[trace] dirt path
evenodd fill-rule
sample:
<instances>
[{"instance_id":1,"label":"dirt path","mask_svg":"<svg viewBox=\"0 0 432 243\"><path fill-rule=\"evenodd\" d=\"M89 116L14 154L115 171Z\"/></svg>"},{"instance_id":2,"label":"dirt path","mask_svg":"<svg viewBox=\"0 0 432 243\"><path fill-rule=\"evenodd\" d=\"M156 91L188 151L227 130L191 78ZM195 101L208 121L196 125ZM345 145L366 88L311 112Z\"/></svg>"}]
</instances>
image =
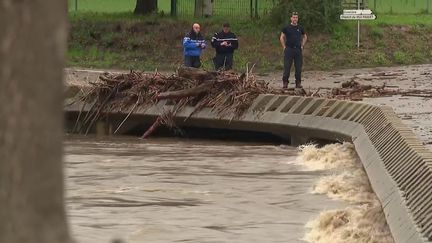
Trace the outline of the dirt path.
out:
<instances>
[{"instance_id":1,"label":"dirt path","mask_svg":"<svg viewBox=\"0 0 432 243\"><path fill-rule=\"evenodd\" d=\"M384 85L403 90L432 90L432 64L420 65L378 68L350 69L334 71L309 71L304 73L304 80L303 85L305 89L315 90L320 87L325 88L329 88L340 87L342 82L353 80L366 85ZM430 149L432 149L432 98L414 97L393 96L391 97L371 98L365 99L362 102L378 105L384 105L391 106L405 124L411 127L420 140ZM98 80L98 76L106 71L103 70L73 69L65 69L65 78L68 83L84 85ZM271 86L278 87L282 86L281 79L282 73L273 73L265 76L259 76L259 79L269 82ZM120 70L108 70L111 72L127 72Z\"/></svg>"}]
</instances>

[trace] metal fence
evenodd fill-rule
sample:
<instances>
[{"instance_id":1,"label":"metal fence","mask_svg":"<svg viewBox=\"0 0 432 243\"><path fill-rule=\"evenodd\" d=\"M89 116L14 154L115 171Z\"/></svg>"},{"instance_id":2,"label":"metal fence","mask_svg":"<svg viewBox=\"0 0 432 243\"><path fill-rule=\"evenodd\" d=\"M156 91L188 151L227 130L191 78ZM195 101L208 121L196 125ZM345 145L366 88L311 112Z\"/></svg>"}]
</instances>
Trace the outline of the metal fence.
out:
<instances>
[{"instance_id":1,"label":"metal fence","mask_svg":"<svg viewBox=\"0 0 432 243\"><path fill-rule=\"evenodd\" d=\"M211 0L212 4L212 15L216 16L236 18L261 17L268 14L279 0ZM369 8L378 13L401 14L427 13L432 14L432 0L364 0L360 0L362 8ZM113 12L132 12L135 6L136 0L68 0L69 4L69 11ZM198 0L158 0L158 6L159 10L167 14L171 13L180 16L194 16L195 12L195 6ZM343 0L344 8L357 8L357 0Z\"/></svg>"},{"instance_id":2,"label":"metal fence","mask_svg":"<svg viewBox=\"0 0 432 243\"><path fill-rule=\"evenodd\" d=\"M369 0L368 4L369 8L373 9L375 12L379 13L402 14L426 13L431 14L432 12L432 0Z\"/></svg>"},{"instance_id":3,"label":"metal fence","mask_svg":"<svg viewBox=\"0 0 432 243\"><path fill-rule=\"evenodd\" d=\"M360 9L372 9L375 13L392 14L432 14L432 0L343 0L342 3L344 9L357 9L358 5L358 1L360 1ZM252 17L256 18L264 16L268 14L278 1L276 0L212 0L213 9L212 14L215 16L225 16L241 18L246 17ZM196 2L196 0L176 0L177 6L177 16L193 16Z\"/></svg>"},{"instance_id":4,"label":"metal fence","mask_svg":"<svg viewBox=\"0 0 432 243\"><path fill-rule=\"evenodd\" d=\"M238 18L251 17L256 18L264 16L268 14L275 4L277 0L235 0L237 1L229 0L212 0L212 15L225 17L226 16ZM172 2L176 4L177 16L191 16L196 15L195 10L196 0L177 0Z\"/></svg>"}]
</instances>

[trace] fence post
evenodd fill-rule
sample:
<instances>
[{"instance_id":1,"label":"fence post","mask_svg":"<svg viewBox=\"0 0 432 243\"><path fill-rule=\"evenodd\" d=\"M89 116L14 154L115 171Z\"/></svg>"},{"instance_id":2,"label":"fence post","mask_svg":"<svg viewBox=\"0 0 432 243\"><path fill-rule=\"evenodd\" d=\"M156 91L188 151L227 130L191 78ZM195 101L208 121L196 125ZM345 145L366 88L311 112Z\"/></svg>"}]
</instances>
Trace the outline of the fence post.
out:
<instances>
[{"instance_id":1,"label":"fence post","mask_svg":"<svg viewBox=\"0 0 432 243\"><path fill-rule=\"evenodd\" d=\"M431 13L430 8L431 3L430 5L431 0L427 0L427 13L429 14Z\"/></svg>"},{"instance_id":2,"label":"fence post","mask_svg":"<svg viewBox=\"0 0 432 243\"><path fill-rule=\"evenodd\" d=\"M253 0L250 0L250 17L253 18Z\"/></svg>"},{"instance_id":3,"label":"fence post","mask_svg":"<svg viewBox=\"0 0 432 243\"><path fill-rule=\"evenodd\" d=\"M260 0L255 0L255 18L256 18L260 17L258 15L258 1Z\"/></svg>"},{"instance_id":4,"label":"fence post","mask_svg":"<svg viewBox=\"0 0 432 243\"><path fill-rule=\"evenodd\" d=\"M177 0L171 0L171 11L170 9L171 13L171 16L176 17L177 15Z\"/></svg>"}]
</instances>

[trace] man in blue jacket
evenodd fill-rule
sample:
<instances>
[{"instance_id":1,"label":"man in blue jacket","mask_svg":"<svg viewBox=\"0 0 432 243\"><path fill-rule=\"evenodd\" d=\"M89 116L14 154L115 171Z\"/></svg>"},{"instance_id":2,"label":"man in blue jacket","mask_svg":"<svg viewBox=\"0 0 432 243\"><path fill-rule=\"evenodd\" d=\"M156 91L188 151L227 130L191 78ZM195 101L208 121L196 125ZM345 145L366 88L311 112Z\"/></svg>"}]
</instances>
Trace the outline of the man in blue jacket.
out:
<instances>
[{"instance_id":1,"label":"man in blue jacket","mask_svg":"<svg viewBox=\"0 0 432 243\"><path fill-rule=\"evenodd\" d=\"M234 50L238 49L238 40L236 35L230 31L230 27L229 23L224 23L222 31L214 34L211 41L211 45L216 49L216 55L213 59L214 64L216 70L225 69L223 70L228 70L232 69L233 61L233 56Z\"/></svg>"},{"instance_id":2,"label":"man in blue jacket","mask_svg":"<svg viewBox=\"0 0 432 243\"><path fill-rule=\"evenodd\" d=\"M203 36L201 35L200 30L200 26L198 23L194 23L192 27L192 30L184 37L183 42L184 64L185 66L199 68L201 65L200 57L202 50L206 48L206 44Z\"/></svg>"}]
</instances>

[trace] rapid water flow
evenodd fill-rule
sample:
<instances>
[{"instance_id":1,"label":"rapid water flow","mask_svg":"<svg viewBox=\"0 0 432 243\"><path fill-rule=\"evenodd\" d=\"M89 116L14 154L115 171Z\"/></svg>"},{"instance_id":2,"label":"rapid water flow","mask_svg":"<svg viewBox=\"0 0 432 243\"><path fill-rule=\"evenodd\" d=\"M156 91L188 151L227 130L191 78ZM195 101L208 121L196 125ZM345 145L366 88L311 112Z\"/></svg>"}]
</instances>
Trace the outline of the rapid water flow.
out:
<instances>
[{"instance_id":1,"label":"rapid water flow","mask_svg":"<svg viewBox=\"0 0 432 243\"><path fill-rule=\"evenodd\" d=\"M121 239L127 242L303 242L375 242L371 237L366 241L363 234L391 239L380 206L370 188L367 180L360 167L356 166L355 153L350 145L332 145L319 149L310 145L299 150L293 147L254 143L156 138L144 141L133 138L119 138L101 139L77 137L68 137L65 142L66 192L67 208L73 236L82 243L109 242L114 239ZM373 222L364 221L362 215L372 211ZM383 228L378 232L372 232L370 227L377 228L376 222ZM367 228L360 232L355 231L363 226ZM337 168L346 168L339 173Z\"/></svg>"}]
</instances>

